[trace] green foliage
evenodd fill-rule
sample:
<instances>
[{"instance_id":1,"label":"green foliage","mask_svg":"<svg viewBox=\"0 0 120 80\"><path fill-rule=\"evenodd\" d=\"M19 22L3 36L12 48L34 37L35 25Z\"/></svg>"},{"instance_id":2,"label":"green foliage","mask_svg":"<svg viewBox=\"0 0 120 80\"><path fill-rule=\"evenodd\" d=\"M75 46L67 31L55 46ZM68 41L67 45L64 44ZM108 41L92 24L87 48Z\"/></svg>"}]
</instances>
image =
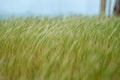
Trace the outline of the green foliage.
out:
<instances>
[{"instance_id":1,"label":"green foliage","mask_svg":"<svg viewBox=\"0 0 120 80\"><path fill-rule=\"evenodd\" d=\"M30 17L32 18L12 18L0 21L0 80L120 80L120 19L118 18L101 19L93 18L68 17L66 18L59 17L53 18L34 18Z\"/></svg>"}]
</instances>

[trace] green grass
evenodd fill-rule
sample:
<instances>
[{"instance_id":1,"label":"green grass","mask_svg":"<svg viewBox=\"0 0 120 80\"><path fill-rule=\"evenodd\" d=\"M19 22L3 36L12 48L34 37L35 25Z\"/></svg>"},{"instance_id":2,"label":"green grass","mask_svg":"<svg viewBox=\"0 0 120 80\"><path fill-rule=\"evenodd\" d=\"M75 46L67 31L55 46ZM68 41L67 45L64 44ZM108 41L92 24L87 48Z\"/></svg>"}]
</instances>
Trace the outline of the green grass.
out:
<instances>
[{"instance_id":1,"label":"green grass","mask_svg":"<svg viewBox=\"0 0 120 80\"><path fill-rule=\"evenodd\" d=\"M34 18L30 17L32 18L12 18L8 19L0 20L0 80L120 80L120 18L106 18L102 19L92 18L68 17L64 19L62 18L46 18L40 19L37 17L38 18Z\"/></svg>"}]
</instances>

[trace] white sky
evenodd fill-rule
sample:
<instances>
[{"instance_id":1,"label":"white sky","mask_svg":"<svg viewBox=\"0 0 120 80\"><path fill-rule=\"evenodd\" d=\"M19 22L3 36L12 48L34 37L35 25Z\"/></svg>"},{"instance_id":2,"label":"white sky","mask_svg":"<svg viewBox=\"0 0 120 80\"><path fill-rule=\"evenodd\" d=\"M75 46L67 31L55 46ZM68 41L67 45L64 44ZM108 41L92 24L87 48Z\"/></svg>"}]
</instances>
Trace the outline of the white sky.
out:
<instances>
[{"instance_id":1,"label":"white sky","mask_svg":"<svg viewBox=\"0 0 120 80\"><path fill-rule=\"evenodd\" d=\"M62 14L67 15L72 14L76 14L91 15L99 15L100 0L0 0L0 13L15 14L15 15L20 14L25 14L40 15L53 15Z\"/></svg>"}]
</instances>

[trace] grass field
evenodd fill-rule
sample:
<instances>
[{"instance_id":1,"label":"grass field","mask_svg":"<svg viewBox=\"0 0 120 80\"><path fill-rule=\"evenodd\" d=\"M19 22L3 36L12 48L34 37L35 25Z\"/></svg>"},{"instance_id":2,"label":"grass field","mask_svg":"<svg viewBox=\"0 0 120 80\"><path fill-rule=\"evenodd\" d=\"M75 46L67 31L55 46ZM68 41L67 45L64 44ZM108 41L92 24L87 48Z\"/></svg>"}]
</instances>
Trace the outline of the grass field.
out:
<instances>
[{"instance_id":1,"label":"grass field","mask_svg":"<svg viewBox=\"0 0 120 80\"><path fill-rule=\"evenodd\" d=\"M12 18L8 19L0 20L0 80L120 80L120 18L103 18L99 19L95 18L70 17L64 18L60 17L52 18L40 18L36 17L36 18L31 17L29 18Z\"/></svg>"}]
</instances>

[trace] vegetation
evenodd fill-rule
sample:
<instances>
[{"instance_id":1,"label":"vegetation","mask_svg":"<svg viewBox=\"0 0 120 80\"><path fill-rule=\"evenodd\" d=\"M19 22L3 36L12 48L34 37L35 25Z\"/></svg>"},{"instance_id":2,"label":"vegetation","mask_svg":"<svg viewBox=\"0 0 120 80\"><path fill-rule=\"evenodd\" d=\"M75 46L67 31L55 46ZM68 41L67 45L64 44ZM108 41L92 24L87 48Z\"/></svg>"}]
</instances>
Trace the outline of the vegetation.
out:
<instances>
[{"instance_id":1,"label":"vegetation","mask_svg":"<svg viewBox=\"0 0 120 80\"><path fill-rule=\"evenodd\" d=\"M60 17L54 18L34 18L30 17L32 18L15 18L5 19L0 21L0 80L120 80L120 22L120 18L109 18L105 19L90 18L70 17L64 18Z\"/></svg>"}]
</instances>

